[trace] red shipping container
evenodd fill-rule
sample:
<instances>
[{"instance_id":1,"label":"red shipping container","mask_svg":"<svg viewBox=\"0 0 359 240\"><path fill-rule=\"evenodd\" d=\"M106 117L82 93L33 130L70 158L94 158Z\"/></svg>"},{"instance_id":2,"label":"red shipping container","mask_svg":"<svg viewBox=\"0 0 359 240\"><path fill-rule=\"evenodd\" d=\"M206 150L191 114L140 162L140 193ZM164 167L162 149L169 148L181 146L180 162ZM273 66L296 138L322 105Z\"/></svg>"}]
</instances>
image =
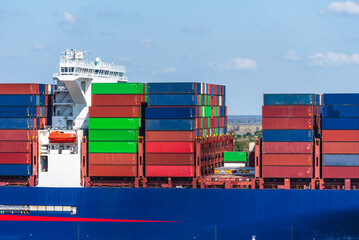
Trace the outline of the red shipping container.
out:
<instances>
[{"instance_id":1,"label":"red shipping container","mask_svg":"<svg viewBox=\"0 0 359 240\"><path fill-rule=\"evenodd\" d=\"M50 96L45 96L45 106L48 106L49 104L49 100Z\"/></svg>"},{"instance_id":2,"label":"red shipping container","mask_svg":"<svg viewBox=\"0 0 359 240\"><path fill-rule=\"evenodd\" d=\"M314 149L313 146L313 142L263 142L262 145L262 152L265 153L313 153Z\"/></svg>"},{"instance_id":3,"label":"red shipping container","mask_svg":"<svg viewBox=\"0 0 359 240\"><path fill-rule=\"evenodd\" d=\"M38 95L39 93L39 84L0 84L0 94L2 95L6 94L13 95Z\"/></svg>"},{"instance_id":4,"label":"red shipping container","mask_svg":"<svg viewBox=\"0 0 359 240\"><path fill-rule=\"evenodd\" d=\"M283 117L286 118L292 118L290 117L298 118L305 117L312 117L315 115L314 112L315 110L313 106L262 106L262 117L265 118L272 118L270 117L279 118Z\"/></svg>"},{"instance_id":5,"label":"red shipping container","mask_svg":"<svg viewBox=\"0 0 359 240\"><path fill-rule=\"evenodd\" d=\"M0 164L31 164L31 153L19 153L15 152L17 153L0 153Z\"/></svg>"},{"instance_id":6,"label":"red shipping container","mask_svg":"<svg viewBox=\"0 0 359 240\"><path fill-rule=\"evenodd\" d=\"M89 165L89 176L92 177L136 177L137 175L137 165Z\"/></svg>"},{"instance_id":7,"label":"red shipping container","mask_svg":"<svg viewBox=\"0 0 359 240\"><path fill-rule=\"evenodd\" d=\"M89 159L89 163L90 165L101 164L125 165L136 165L137 163L137 154L123 153L89 153L88 157Z\"/></svg>"},{"instance_id":8,"label":"red shipping container","mask_svg":"<svg viewBox=\"0 0 359 240\"><path fill-rule=\"evenodd\" d=\"M194 155L193 153L185 154L162 153L158 154L156 153L146 153L145 157L146 165L194 165Z\"/></svg>"},{"instance_id":9,"label":"red shipping container","mask_svg":"<svg viewBox=\"0 0 359 240\"><path fill-rule=\"evenodd\" d=\"M262 126L263 130L272 129L313 129L314 127L314 119L312 118L263 118L262 121Z\"/></svg>"},{"instance_id":10,"label":"red shipping container","mask_svg":"<svg viewBox=\"0 0 359 240\"><path fill-rule=\"evenodd\" d=\"M192 142L146 142L145 146L146 148L146 153L194 153L195 144Z\"/></svg>"},{"instance_id":11,"label":"red shipping container","mask_svg":"<svg viewBox=\"0 0 359 240\"><path fill-rule=\"evenodd\" d=\"M146 130L145 135L146 142L191 142L195 141L196 137L194 131L147 131Z\"/></svg>"},{"instance_id":12,"label":"red shipping container","mask_svg":"<svg viewBox=\"0 0 359 240\"><path fill-rule=\"evenodd\" d=\"M265 178L312 178L313 176L313 171L312 167L306 166L263 166L262 169L262 177Z\"/></svg>"},{"instance_id":13,"label":"red shipping container","mask_svg":"<svg viewBox=\"0 0 359 240\"><path fill-rule=\"evenodd\" d=\"M359 141L359 130L322 130L322 141L325 142L327 141L332 142L352 142Z\"/></svg>"},{"instance_id":14,"label":"red shipping container","mask_svg":"<svg viewBox=\"0 0 359 240\"><path fill-rule=\"evenodd\" d=\"M141 105L142 102L145 102L145 95L93 95L91 96L92 102L92 106L137 106Z\"/></svg>"},{"instance_id":15,"label":"red shipping container","mask_svg":"<svg viewBox=\"0 0 359 240\"><path fill-rule=\"evenodd\" d=\"M322 169L322 177L325 178L354 178L358 179L359 177L359 167L347 166L323 166Z\"/></svg>"},{"instance_id":16,"label":"red shipping container","mask_svg":"<svg viewBox=\"0 0 359 240\"><path fill-rule=\"evenodd\" d=\"M194 166L174 166L164 165L166 166L148 165L150 166L146 166L145 171L146 169L146 177L193 177L194 175Z\"/></svg>"},{"instance_id":17,"label":"red shipping container","mask_svg":"<svg viewBox=\"0 0 359 240\"><path fill-rule=\"evenodd\" d=\"M313 162L313 155L311 154L263 154L262 157L262 166L312 166Z\"/></svg>"},{"instance_id":18,"label":"red shipping container","mask_svg":"<svg viewBox=\"0 0 359 240\"><path fill-rule=\"evenodd\" d=\"M89 107L89 117L92 118L140 118L141 116L141 107L139 106L93 106Z\"/></svg>"},{"instance_id":19,"label":"red shipping container","mask_svg":"<svg viewBox=\"0 0 359 240\"><path fill-rule=\"evenodd\" d=\"M322 145L322 150L323 154L334 154L338 153L339 154L359 154L359 142L323 142Z\"/></svg>"},{"instance_id":20,"label":"red shipping container","mask_svg":"<svg viewBox=\"0 0 359 240\"><path fill-rule=\"evenodd\" d=\"M29 141L37 138L37 131L35 130L0 130L0 141Z\"/></svg>"},{"instance_id":21,"label":"red shipping container","mask_svg":"<svg viewBox=\"0 0 359 240\"><path fill-rule=\"evenodd\" d=\"M31 142L29 141L1 141L0 144L0 152L7 153L5 152L10 153L14 152L17 153L30 153L32 149L31 146Z\"/></svg>"}]
</instances>

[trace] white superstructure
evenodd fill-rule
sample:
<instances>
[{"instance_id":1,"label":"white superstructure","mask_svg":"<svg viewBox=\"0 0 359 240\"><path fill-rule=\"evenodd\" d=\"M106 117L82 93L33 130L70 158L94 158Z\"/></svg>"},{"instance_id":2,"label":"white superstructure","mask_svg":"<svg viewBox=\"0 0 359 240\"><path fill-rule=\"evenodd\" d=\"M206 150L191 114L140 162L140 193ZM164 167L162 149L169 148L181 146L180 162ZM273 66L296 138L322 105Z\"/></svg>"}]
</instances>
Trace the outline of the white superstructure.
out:
<instances>
[{"instance_id":1,"label":"white superstructure","mask_svg":"<svg viewBox=\"0 0 359 240\"><path fill-rule=\"evenodd\" d=\"M54 74L54 79L56 83L53 102L54 110L52 120L52 128L47 130L39 130L39 146L38 187L81 187L81 139L86 133L88 126L88 110L91 105L91 83L106 83L127 82L125 67L109 63L104 63L98 58L93 62L84 60L85 51L79 51L68 49L61 55L58 73ZM74 143L50 143L49 138L51 131L60 131L64 133L76 134L77 138Z\"/></svg>"},{"instance_id":2,"label":"white superstructure","mask_svg":"<svg viewBox=\"0 0 359 240\"><path fill-rule=\"evenodd\" d=\"M104 83L127 82L126 71L124 66L117 65L110 63L104 63L98 58L94 61L90 61L84 60L85 51L77 51L72 49L68 49L60 56L59 72L54 75L57 87L54 92L54 114L52 120L53 126L58 128L75 129L88 129L88 107L91 106L91 83Z\"/></svg>"}]
</instances>

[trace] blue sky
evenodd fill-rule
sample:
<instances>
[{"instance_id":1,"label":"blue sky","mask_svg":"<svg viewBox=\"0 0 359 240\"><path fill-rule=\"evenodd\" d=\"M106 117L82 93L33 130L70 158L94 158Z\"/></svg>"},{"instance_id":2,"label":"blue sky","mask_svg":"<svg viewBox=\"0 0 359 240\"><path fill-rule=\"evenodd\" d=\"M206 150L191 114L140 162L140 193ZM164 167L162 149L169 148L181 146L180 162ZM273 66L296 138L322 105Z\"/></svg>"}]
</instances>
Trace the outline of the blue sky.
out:
<instances>
[{"instance_id":1,"label":"blue sky","mask_svg":"<svg viewBox=\"0 0 359 240\"><path fill-rule=\"evenodd\" d=\"M67 48L87 50L89 60L99 56L104 61L111 61L126 66L129 81L134 82L169 81L187 81L223 84L227 85L227 102L229 114L261 114L262 93L292 93L313 92L317 93L338 92L359 92L359 1L296 0L288 1L279 0L215 1L204 0L190 1L186 0L176 1L94 1L4 1L0 7L0 82L31 82L52 83L52 73L57 71L60 53Z\"/></svg>"}]
</instances>

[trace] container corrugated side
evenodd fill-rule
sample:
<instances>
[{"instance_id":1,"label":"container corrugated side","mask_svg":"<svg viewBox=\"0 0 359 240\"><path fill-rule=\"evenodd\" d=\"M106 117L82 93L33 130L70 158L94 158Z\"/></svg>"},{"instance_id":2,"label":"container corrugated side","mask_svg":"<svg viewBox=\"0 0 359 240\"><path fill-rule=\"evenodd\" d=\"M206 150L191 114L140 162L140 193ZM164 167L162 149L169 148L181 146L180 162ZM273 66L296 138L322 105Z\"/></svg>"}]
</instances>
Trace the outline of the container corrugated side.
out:
<instances>
[{"instance_id":1,"label":"container corrugated side","mask_svg":"<svg viewBox=\"0 0 359 240\"><path fill-rule=\"evenodd\" d=\"M130 165L137 164L137 154L135 153L90 153L88 156L90 165L101 164L99 165L104 164L104 165L108 164L121 165Z\"/></svg>"},{"instance_id":2,"label":"container corrugated side","mask_svg":"<svg viewBox=\"0 0 359 240\"><path fill-rule=\"evenodd\" d=\"M305 130L314 129L314 118L262 118L262 127L264 130L271 129L294 129L292 130L299 129L303 129Z\"/></svg>"},{"instance_id":3,"label":"container corrugated side","mask_svg":"<svg viewBox=\"0 0 359 240\"><path fill-rule=\"evenodd\" d=\"M95 129L114 129L135 130L139 128L141 123L140 118L89 118L89 128L90 130Z\"/></svg>"},{"instance_id":4,"label":"container corrugated side","mask_svg":"<svg viewBox=\"0 0 359 240\"><path fill-rule=\"evenodd\" d=\"M328 105L359 105L359 94L355 93L350 94L348 93L344 93L338 94L332 93L334 94L323 94L323 106Z\"/></svg>"},{"instance_id":5,"label":"container corrugated side","mask_svg":"<svg viewBox=\"0 0 359 240\"><path fill-rule=\"evenodd\" d=\"M138 147L138 143L136 142L89 142L88 151L90 153L137 153Z\"/></svg>"},{"instance_id":6,"label":"container corrugated side","mask_svg":"<svg viewBox=\"0 0 359 240\"><path fill-rule=\"evenodd\" d=\"M194 153L195 144L192 142L146 142L145 145L146 153Z\"/></svg>"},{"instance_id":7,"label":"container corrugated side","mask_svg":"<svg viewBox=\"0 0 359 240\"><path fill-rule=\"evenodd\" d=\"M322 116L325 118L359 118L359 106L354 105L352 106L323 106L322 109Z\"/></svg>"},{"instance_id":8,"label":"container corrugated side","mask_svg":"<svg viewBox=\"0 0 359 240\"><path fill-rule=\"evenodd\" d=\"M313 176L313 171L312 167L308 166L263 166L262 169L262 176L265 178L312 178Z\"/></svg>"},{"instance_id":9,"label":"container corrugated side","mask_svg":"<svg viewBox=\"0 0 359 240\"><path fill-rule=\"evenodd\" d=\"M322 153L325 154L359 154L359 142L323 142L322 145Z\"/></svg>"},{"instance_id":10,"label":"container corrugated side","mask_svg":"<svg viewBox=\"0 0 359 240\"><path fill-rule=\"evenodd\" d=\"M264 94L263 98L264 100L263 106L264 105L317 105L319 102L319 95L313 94Z\"/></svg>"},{"instance_id":11,"label":"container corrugated side","mask_svg":"<svg viewBox=\"0 0 359 240\"><path fill-rule=\"evenodd\" d=\"M7 153L1 152L0 155L0 164L27 164L31 164L31 153L18 153L20 152ZM1 169L1 165L0 166Z\"/></svg>"},{"instance_id":12,"label":"container corrugated side","mask_svg":"<svg viewBox=\"0 0 359 240\"><path fill-rule=\"evenodd\" d=\"M89 165L89 176L94 177L133 177L137 176L137 165Z\"/></svg>"},{"instance_id":13,"label":"container corrugated side","mask_svg":"<svg viewBox=\"0 0 359 240\"><path fill-rule=\"evenodd\" d=\"M191 119L196 118L196 114L195 107L147 107L145 110L145 118L148 119Z\"/></svg>"},{"instance_id":14,"label":"container corrugated side","mask_svg":"<svg viewBox=\"0 0 359 240\"><path fill-rule=\"evenodd\" d=\"M322 177L325 178L343 178L341 179L351 178L358 179L359 177L359 167L345 166L323 166L322 169Z\"/></svg>"},{"instance_id":15,"label":"container corrugated side","mask_svg":"<svg viewBox=\"0 0 359 240\"><path fill-rule=\"evenodd\" d=\"M148 94L200 94L201 92L201 84L199 83L182 82L180 83L171 83L165 82L167 83L148 83Z\"/></svg>"},{"instance_id":16,"label":"container corrugated side","mask_svg":"<svg viewBox=\"0 0 359 240\"><path fill-rule=\"evenodd\" d=\"M322 141L325 142L329 141L334 142L346 142L359 141L359 130L322 130Z\"/></svg>"},{"instance_id":17,"label":"container corrugated side","mask_svg":"<svg viewBox=\"0 0 359 240\"><path fill-rule=\"evenodd\" d=\"M157 165L149 165L145 167L147 177L193 177L194 175L194 166L173 166L167 165L163 166Z\"/></svg>"},{"instance_id":18,"label":"container corrugated side","mask_svg":"<svg viewBox=\"0 0 359 240\"><path fill-rule=\"evenodd\" d=\"M189 94L179 94L175 95L148 95L148 106L195 106L200 105L198 100L197 95Z\"/></svg>"},{"instance_id":19,"label":"container corrugated side","mask_svg":"<svg viewBox=\"0 0 359 240\"><path fill-rule=\"evenodd\" d=\"M312 166L313 164L313 154L309 153L310 154L291 154L285 153L283 154L262 154L262 166Z\"/></svg>"},{"instance_id":20,"label":"container corrugated side","mask_svg":"<svg viewBox=\"0 0 359 240\"><path fill-rule=\"evenodd\" d=\"M223 156L224 162L234 162L232 161L239 162L246 162L247 160L247 152L224 152L224 158Z\"/></svg>"},{"instance_id":21,"label":"container corrugated side","mask_svg":"<svg viewBox=\"0 0 359 240\"><path fill-rule=\"evenodd\" d=\"M0 95L0 106L38 106L43 105L41 100L40 97L44 97L45 96L33 95Z\"/></svg>"},{"instance_id":22,"label":"container corrugated side","mask_svg":"<svg viewBox=\"0 0 359 240\"><path fill-rule=\"evenodd\" d=\"M37 138L37 131L35 130L13 130L4 129L0 130L0 141L29 141Z\"/></svg>"},{"instance_id":23,"label":"container corrugated side","mask_svg":"<svg viewBox=\"0 0 359 240\"><path fill-rule=\"evenodd\" d=\"M359 130L359 118L322 118L322 129L325 130Z\"/></svg>"},{"instance_id":24,"label":"container corrugated side","mask_svg":"<svg viewBox=\"0 0 359 240\"><path fill-rule=\"evenodd\" d=\"M30 176L32 172L32 168L31 165L19 164L1 164L0 167L0 176Z\"/></svg>"},{"instance_id":25,"label":"container corrugated side","mask_svg":"<svg viewBox=\"0 0 359 240\"><path fill-rule=\"evenodd\" d=\"M171 142L175 141L179 142L190 141L195 141L196 137L196 135L194 131L146 131L145 134L145 138L146 142Z\"/></svg>"},{"instance_id":26,"label":"container corrugated side","mask_svg":"<svg viewBox=\"0 0 359 240\"><path fill-rule=\"evenodd\" d=\"M146 122L146 130L151 131L169 131L173 130L180 131L188 131L195 130L195 120L193 119L147 119Z\"/></svg>"},{"instance_id":27,"label":"container corrugated side","mask_svg":"<svg viewBox=\"0 0 359 240\"><path fill-rule=\"evenodd\" d=\"M90 130L89 133L89 141L133 141L137 142L138 140L138 130L116 130L112 129L110 130Z\"/></svg>"},{"instance_id":28,"label":"container corrugated side","mask_svg":"<svg viewBox=\"0 0 359 240\"><path fill-rule=\"evenodd\" d=\"M35 84L29 83L31 84L23 83L15 83L7 84L3 83L1 84L0 85L0 94L3 95L36 95L40 94L40 92L39 88L40 84Z\"/></svg>"},{"instance_id":29,"label":"container corrugated side","mask_svg":"<svg viewBox=\"0 0 359 240\"><path fill-rule=\"evenodd\" d=\"M314 137L312 136L314 135L313 130L263 130L263 141L266 142L286 142L290 141L301 142L309 142L313 141Z\"/></svg>"},{"instance_id":30,"label":"container corrugated side","mask_svg":"<svg viewBox=\"0 0 359 240\"><path fill-rule=\"evenodd\" d=\"M0 118L35 118L38 116L37 113L37 109L36 107L22 106L12 106L10 107L0 106Z\"/></svg>"},{"instance_id":31,"label":"container corrugated side","mask_svg":"<svg viewBox=\"0 0 359 240\"><path fill-rule=\"evenodd\" d=\"M147 102L147 96L145 95L91 95L92 106L141 106L141 104Z\"/></svg>"},{"instance_id":32,"label":"container corrugated side","mask_svg":"<svg viewBox=\"0 0 359 240\"><path fill-rule=\"evenodd\" d=\"M94 94L144 94L144 87L143 83L94 83L92 84L91 85L91 93Z\"/></svg>"},{"instance_id":33,"label":"container corrugated side","mask_svg":"<svg viewBox=\"0 0 359 240\"><path fill-rule=\"evenodd\" d=\"M194 165L194 157L195 159L194 153L146 153L145 157L146 165Z\"/></svg>"},{"instance_id":34,"label":"container corrugated side","mask_svg":"<svg viewBox=\"0 0 359 240\"><path fill-rule=\"evenodd\" d=\"M1 141L0 144L0 152L7 153L15 152L16 153L27 153L31 152L32 148L31 149L32 145L30 141Z\"/></svg>"},{"instance_id":35,"label":"container corrugated side","mask_svg":"<svg viewBox=\"0 0 359 240\"><path fill-rule=\"evenodd\" d=\"M299 105L293 106L286 106L280 105L282 106L262 106L262 116L263 118L268 117L275 117L277 118L282 117L286 118L293 117L298 117L296 118L303 117L313 117L315 114L315 107L311 106L297 106Z\"/></svg>"},{"instance_id":36,"label":"container corrugated side","mask_svg":"<svg viewBox=\"0 0 359 240\"><path fill-rule=\"evenodd\" d=\"M89 118L140 118L141 116L141 107L139 106L90 106L89 109Z\"/></svg>"},{"instance_id":37,"label":"container corrugated side","mask_svg":"<svg viewBox=\"0 0 359 240\"><path fill-rule=\"evenodd\" d=\"M300 154L313 153L314 149L313 144L313 142L263 142L262 145L262 152L265 153L296 153Z\"/></svg>"},{"instance_id":38,"label":"container corrugated side","mask_svg":"<svg viewBox=\"0 0 359 240\"><path fill-rule=\"evenodd\" d=\"M359 154L324 154L323 157L323 166L355 166L359 167Z\"/></svg>"}]
</instances>

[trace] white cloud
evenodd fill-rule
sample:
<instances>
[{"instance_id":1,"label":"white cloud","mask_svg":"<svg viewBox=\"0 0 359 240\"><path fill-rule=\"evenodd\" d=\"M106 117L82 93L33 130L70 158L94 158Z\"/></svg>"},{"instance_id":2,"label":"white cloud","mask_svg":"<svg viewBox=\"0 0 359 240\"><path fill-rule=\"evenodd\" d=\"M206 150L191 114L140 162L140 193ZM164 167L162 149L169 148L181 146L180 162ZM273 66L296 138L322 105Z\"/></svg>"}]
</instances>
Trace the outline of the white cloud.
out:
<instances>
[{"instance_id":1,"label":"white cloud","mask_svg":"<svg viewBox=\"0 0 359 240\"><path fill-rule=\"evenodd\" d=\"M143 47L147 47L147 48L156 46L156 44L151 40L144 38L142 39L140 39L137 43L138 45Z\"/></svg>"},{"instance_id":2,"label":"white cloud","mask_svg":"<svg viewBox=\"0 0 359 240\"><path fill-rule=\"evenodd\" d=\"M38 44L34 44L32 48L34 51L40 51L44 50L44 47L42 45Z\"/></svg>"},{"instance_id":3,"label":"white cloud","mask_svg":"<svg viewBox=\"0 0 359 240\"><path fill-rule=\"evenodd\" d=\"M213 70L218 71L232 71L250 69L248 70L253 70L257 68L257 65L255 61L251 59L240 58L238 57L223 63L209 63L209 65Z\"/></svg>"},{"instance_id":4,"label":"white cloud","mask_svg":"<svg viewBox=\"0 0 359 240\"><path fill-rule=\"evenodd\" d=\"M359 15L359 4L356 3L352 1L348 1L344 2L333 2L328 5L325 9L326 10L322 10L321 13L335 13L344 14L355 15Z\"/></svg>"},{"instance_id":5,"label":"white cloud","mask_svg":"<svg viewBox=\"0 0 359 240\"><path fill-rule=\"evenodd\" d=\"M75 23L75 17L71 14L68 12L62 12L62 18L63 22L65 22L71 24Z\"/></svg>"},{"instance_id":6,"label":"white cloud","mask_svg":"<svg viewBox=\"0 0 359 240\"><path fill-rule=\"evenodd\" d=\"M286 60L297 61L301 60L301 59L296 52L297 51L293 51L294 50L290 51L287 51L282 58Z\"/></svg>"},{"instance_id":7,"label":"white cloud","mask_svg":"<svg viewBox=\"0 0 359 240\"><path fill-rule=\"evenodd\" d=\"M165 68L161 70L160 69L160 73L168 73L177 74L178 72L178 70L174 67L167 67Z\"/></svg>"},{"instance_id":8,"label":"white cloud","mask_svg":"<svg viewBox=\"0 0 359 240\"><path fill-rule=\"evenodd\" d=\"M341 53L335 53L329 52L325 54L321 53L317 53L314 55L309 57L312 65L323 66L323 67L328 66L333 66L354 65L359 65L359 54L354 54L348 55Z\"/></svg>"},{"instance_id":9,"label":"white cloud","mask_svg":"<svg viewBox=\"0 0 359 240\"><path fill-rule=\"evenodd\" d=\"M184 32L200 33L202 33L206 31L208 29L202 26L185 26L183 29Z\"/></svg>"}]
</instances>

